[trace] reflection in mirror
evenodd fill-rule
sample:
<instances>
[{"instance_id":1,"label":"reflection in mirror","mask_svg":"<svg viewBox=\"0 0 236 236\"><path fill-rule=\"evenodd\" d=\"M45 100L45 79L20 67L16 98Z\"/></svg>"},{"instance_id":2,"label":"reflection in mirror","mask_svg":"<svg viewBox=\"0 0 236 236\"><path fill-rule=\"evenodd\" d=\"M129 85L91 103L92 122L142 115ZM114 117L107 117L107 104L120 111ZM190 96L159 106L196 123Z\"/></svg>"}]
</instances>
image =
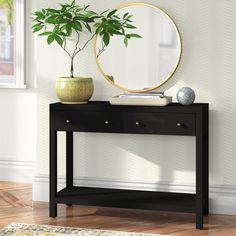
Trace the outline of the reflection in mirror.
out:
<instances>
[{"instance_id":1,"label":"reflection in mirror","mask_svg":"<svg viewBox=\"0 0 236 236\"><path fill-rule=\"evenodd\" d=\"M132 18L133 24L138 28L134 29L130 29L130 33L135 33L141 35L142 38L131 38L127 47L125 47L122 37L116 36L112 37L109 45L102 54L98 55L99 50L102 48L102 42L101 38L97 38L95 50L96 50L97 63L104 76L112 83L123 90L139 92L151 90L158 87L169 79L175 71L179 63L181 52L181 42L179 33L173 21L161 10L153 6L140 3L134 3L121 8L118 12L121 16L127 12L134 16Z\"/></svg>"}]
</instances>

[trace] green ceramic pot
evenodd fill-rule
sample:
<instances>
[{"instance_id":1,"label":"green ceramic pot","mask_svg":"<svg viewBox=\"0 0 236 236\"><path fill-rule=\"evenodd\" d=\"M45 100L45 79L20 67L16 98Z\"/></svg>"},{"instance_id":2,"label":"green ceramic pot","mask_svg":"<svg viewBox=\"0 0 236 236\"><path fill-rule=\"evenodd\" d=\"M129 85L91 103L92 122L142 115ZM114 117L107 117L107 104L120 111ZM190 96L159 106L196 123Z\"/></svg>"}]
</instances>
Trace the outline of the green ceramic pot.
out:
<instances>
[{"instance_id":1,"label":"green ceramic pot","mask_svg":"<svg viewBox=\"0 0 236 236\"><path fill-rule=\"evenodd\" d=\"M65 78L58 78L56 81L56 94L63 104L86 104L88 101L92 96L94 89L92 78L86 77L79 77L69 78L63 77Z\"/></svg>"}]
</instances>

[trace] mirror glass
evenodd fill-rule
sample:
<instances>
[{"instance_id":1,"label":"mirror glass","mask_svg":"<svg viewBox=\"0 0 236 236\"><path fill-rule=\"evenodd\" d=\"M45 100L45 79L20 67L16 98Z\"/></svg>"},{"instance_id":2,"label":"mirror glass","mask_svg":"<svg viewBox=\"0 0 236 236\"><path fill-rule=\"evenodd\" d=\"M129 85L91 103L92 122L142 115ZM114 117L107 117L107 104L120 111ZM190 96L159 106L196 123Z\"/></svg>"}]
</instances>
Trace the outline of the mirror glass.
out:
<instances>
[{"instance_id":1,"label":"mirror glass","mask_svg":"<svg viewBox=\"0 0 236 236\"><path fill-rule=\"evenodd\" d=\"M96 37L95 48L95 54L98 67L106 79L110 82L124 91L135 92L143 92L155 89L167 81L173 74L178 66L181 54L181 39L177 27L168 15L158 8L154 6L143 3L132 3L120 8L117 13L121 16L128 12L132 15L132 24L136 26L136 29L126 30L130 33L134 33L139 35L143 38L131 38L127 47L125 46L123 37L119 36L114 36L110 39L110 43L103 53L98 56L99 51L102 47L102 40L100 36Z\"/></svg>"}]
</instances>

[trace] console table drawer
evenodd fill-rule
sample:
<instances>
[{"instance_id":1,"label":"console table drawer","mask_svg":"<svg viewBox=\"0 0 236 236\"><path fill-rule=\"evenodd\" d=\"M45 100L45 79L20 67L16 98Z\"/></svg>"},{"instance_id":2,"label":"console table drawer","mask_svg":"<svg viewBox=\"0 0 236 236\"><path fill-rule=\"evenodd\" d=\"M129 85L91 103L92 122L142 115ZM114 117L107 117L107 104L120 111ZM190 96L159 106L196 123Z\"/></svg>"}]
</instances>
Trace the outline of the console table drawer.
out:
<instances>
[{"instance_id":1,"label":"console table drawer","mask_svg":"<svg viewBox=\"0 0 236 236\"><path fill-rule=\"evenodd\" d=\"M69 111L65 112L55 112L54 116L55 121L56 129L60 131L70 131L93 132L98 132L117 133L121 132L122 128L122 114L118 112L101 112L103 113L97 112L84 111L80 112L72 111Z\"/></svg>"},{"instance_id":2,"label":"console table drawer","mask_svg":"<svg viewBox=\"0 0 236 236\"><path fill-rule=\"evenodd\" d=\"M65 112L61 111L56 111L54 115L56 129L60 131L71 131L92 132L115 133L125 133L148 134L154 134L187 135L195 135L195 114L171 113L156 113L122 112L101 112L79 111L69 111Z\"/></svg>"},{"instance_id":3,"label":"console table drawer","mask_svg":"<svg viewBox=\"0 0 236 236\"><path fill-rule=\"evenodd\" d=\"M194 114L168 113L138 113L126 113L124 119L124 128L127 133L150 134L154 134L187 135L195 135L195 118Z\"/></svg>"}]
</instances>

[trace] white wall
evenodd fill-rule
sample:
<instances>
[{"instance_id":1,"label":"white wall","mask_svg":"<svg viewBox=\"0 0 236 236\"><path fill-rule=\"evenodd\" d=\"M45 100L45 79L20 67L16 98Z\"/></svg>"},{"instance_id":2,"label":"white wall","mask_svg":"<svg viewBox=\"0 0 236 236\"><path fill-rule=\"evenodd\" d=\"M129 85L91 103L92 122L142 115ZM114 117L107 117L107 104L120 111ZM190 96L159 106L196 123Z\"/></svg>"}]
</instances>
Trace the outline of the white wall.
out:
<instances>
[{"instance_id":1,"label":"white wall","mask_svg":"<svg viewBox=\"0 0 236 236\"><path fill-rule=\"evenodd\" d=\"M179 68L171 80L159 90L168 90L169 94L175 96L176 89L186 84L195 89L197 96L197 102L210 102L210 173L211 211L221 213L236 213L235 204L236 188L236 162L235 158L236 148L235 142L236 132L235 127L236 107L236 69L235 65L236 57L236 49L235 45L236 39L236 0L223 0L219 1L211 0L151 0L146 2L157 5L171 16L180 30L183 42L183 55ZM152 189L163 189L190 191L194 190L195 176L194 169L195 165L194 160L195 149L193 137L153 136L131 135L95 134L83 134L76 134L76 141L75 150L77 183L122 187ZM49 151L48 142L49 117L48 108L49 103L57 101L54 90L55 77L67 75L69 62L63 52L56 46L48 47L43 39L37 39L36 45L37 77L38 84L37 89L37 141L37 175L34 186L34 200L47 200L47 192L45 188L48 182L48 155ZM108 100L109 96L120 93L104 80L98 70L93 59L92 45L87 49L76 62L77 69L80 75L92 76L95 84L95 91L92 100ZM109 0L88 1L82 3L89 3L96 10L102 10L116 7L118 2ZM59 147L60 151L59 175L64 176L65 172L64 165L65 154L62 135ZM56 6L58 1L52 1L36 0L36 8ZM4 97L11 97L5 93ZM119 4L127 2L123 0ZM65 183L62 178L61 184Z\"/></svg>"},{"instance_id":2,"label":"white wall","mask_svg":"<svg viewBox=\"0 0 236 236\"><path fill-rule=\"evenodd\" d=\"M33 177L35 174L36 148L36 97L34 69L35 62L34 55L34 41L31 32L28 30L31 26L30 14L34 6L32 1L27 1L26 8L26 44L26 69L25 73L28 89L0 89L0 108L1 112L0 119L0 180L23 182L33 182Z\"/></svg>"}]
</instances>

